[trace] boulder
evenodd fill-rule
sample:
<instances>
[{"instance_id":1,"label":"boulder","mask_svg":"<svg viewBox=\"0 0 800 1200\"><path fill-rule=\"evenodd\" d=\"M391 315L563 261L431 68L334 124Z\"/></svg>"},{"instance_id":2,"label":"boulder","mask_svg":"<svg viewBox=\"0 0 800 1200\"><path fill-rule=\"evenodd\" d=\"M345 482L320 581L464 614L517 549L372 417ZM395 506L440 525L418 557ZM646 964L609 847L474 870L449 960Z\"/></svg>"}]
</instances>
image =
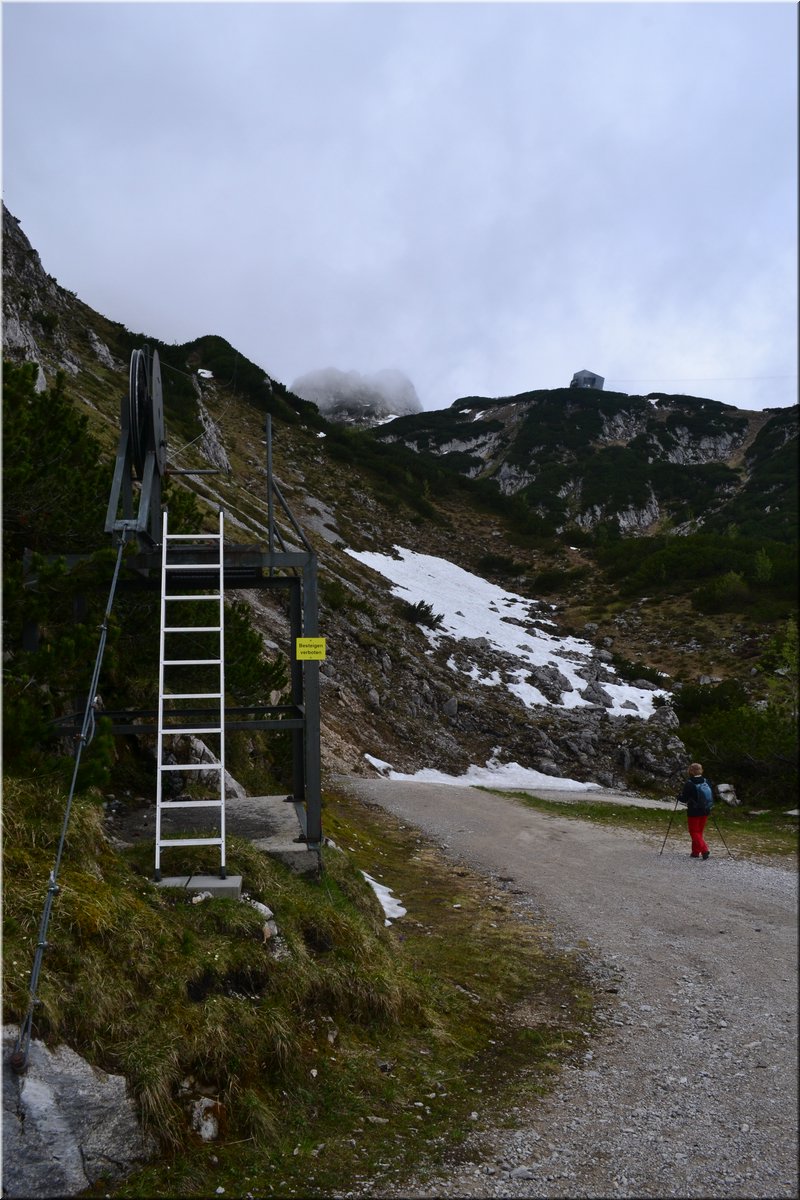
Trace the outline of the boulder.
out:
<instances>
[{"instance_id":1,"label":"boulder","mask_svg":"<svg viewBox=\"0 0 800 1200\"><path fill-rule=\"evenodd\" d=\"M613 699L597 681L592 681L578 694L583 698L593 704L609 708L613 706Z\"/></svg>"},{"instance_id":2,"label":"boulder","mask_svg":"<svg viewBox=\"0 0 800 1200\"><path fill-rule=\"evenodd\" d=\"M717 791L719 796L722 801L730 806L738 806L740 802L735 792L733 785L726 783L721 783L717 785Z\"/></svg>"},{"instance_id":3,"label":"boulder","mask_svg":"<svg viewBox=\"0 0 800 1200\"><path fill-rule=\"evenodd\" d=\"M97 1070L66 1045L51 1051L41 1041L31 1040L27 1070L21 1074L14 1074L7 1062L20 1032L16 1026L3 1026L3 1195L7 1197L44 1198L76 1195L103 1179L118 1179L157 1154L155 1138L141 1131L125 1078Z\"/></svg>"},{"instance_id":4,"label":"boulder","mask_svg":"<svg viewBox=\"0 0 800 1200\"><path fill-rule=\"evenodd\" d=\"M527 677L530 684L538 689L547 700L555 704L562 704L562 693L573 691L573 686L567 677L553 664L533 667Z\"/></svg>"},{"instance_id":5,"label":"boulder","mask_svg":"<svg viewBox=\"0 0 800 1200\"><path fill-rule=\"evenodd\" d=\"M640 732L630 746L631 765L639 771L643 771L655 778L661 779L684 773L687 761L686 750L681 741L666 728L652 728L648 721L646 740L641 739Z\"/></svg>"},{"instance_id":6,"label":"boulder","mask_svg":"<svg viewBox=\"0 0 800 1200\"><path fill-rule=\"evenodd\" d=\"M107 345L104 343L92 329L88 329L87 333L90 344L94 353L102 365L110 369L117 369L117 365L114 360Z\"/></svg>"},{"instance_id":7,"label":"boulder","mask_svg":"<svg viewBox=\"0 0 800 1200\"><path fill-rule=\"evenodd\" d=\"M188 740L191 754L191 761L199 763L206 762L210 764L218 763L219 759L213 751L198 737L190 736ZM226 798L245 799L247 795L246 790L226 769L224 773L225 791ZM197 780L205 786L217 790L219 786L219 772L212 770L207 771L197 771Z\"/></svg>"},{"instance_id":8,"label":"boulder","mask_svg":"<svg viewBox=\"0 0 800 1200\"><path fill-rule=\"evenodd\" d=\"M558 766L550 759L542 757L536 763L536 767L542 774L559 778L563 777L562 773Z\"/></svg>"},{"instance_id":9,"label":"boulder","mask_svg":"<svg viewBox=\"0 0 800 1200\"><path fill-rule=\"evenodd\" d=\"M678 728L680 724L680 720L674 710L666 704L656 708L648 719L648 724L658 725L664 728Z\"/></svg>"}]
</instances>

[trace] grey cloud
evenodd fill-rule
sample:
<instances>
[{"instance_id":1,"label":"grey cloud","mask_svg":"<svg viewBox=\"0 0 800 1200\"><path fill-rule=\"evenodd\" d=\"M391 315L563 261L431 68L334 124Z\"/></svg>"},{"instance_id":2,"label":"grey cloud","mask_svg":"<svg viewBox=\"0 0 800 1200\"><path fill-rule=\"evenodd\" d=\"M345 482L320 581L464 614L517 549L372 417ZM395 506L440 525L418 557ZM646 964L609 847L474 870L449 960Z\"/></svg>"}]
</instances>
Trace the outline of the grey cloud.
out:
<instances>
[{"instance_id":1,"label":"grey cloud","mask_svg":"<svg viewBox=\"0 0 800 1200\"><path fill-rule=\"evenodd\" d=\"M322 363L351 364L366 375L402 363L426 408L444 407L464 393L495 395L564 384L586 362L626 390L694 390L750 408L796 401L796 373L796 16L789 5L591 4L71 4L8 4L4 9L4 188L6 202L59 282L128 327L176 342L217 331L284 383Z\"/></svg>"},{"instance_id":2,"label":"grey cloud","mask_svg":"<svg viewBox=\"0 0 800 1200\"><path fill-rule=\"evenodd\" d=\"M344 372L335 368L325 368L308 373L292 382L291 390L303 399L315 403L324 415L345 416L358 420L369 419L371 424L394 417L422 411L422 406L413 384L404 373L398 370L386 368L366 377L357 371Z\"/></svg>"}]
</instances>

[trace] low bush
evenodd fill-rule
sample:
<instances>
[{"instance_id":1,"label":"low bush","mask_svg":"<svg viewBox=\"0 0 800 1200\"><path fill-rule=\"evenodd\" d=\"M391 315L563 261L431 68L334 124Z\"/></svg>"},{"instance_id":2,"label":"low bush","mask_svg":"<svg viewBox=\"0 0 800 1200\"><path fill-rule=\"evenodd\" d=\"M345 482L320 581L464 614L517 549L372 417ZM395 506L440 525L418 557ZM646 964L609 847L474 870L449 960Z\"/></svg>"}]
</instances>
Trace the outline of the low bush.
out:
<instances>
[{"instance_id":1,"label":"low bush","mask_svg":"<svg viewBox=\"0 0 800 1200\"><path fill-rule=\"evenodd\" d=\"M589 577L589 567L580 568L553 568L537 573L531 581L531 586L534 592L540 592L546 594L566 593Z\"/></svg>"},{"instance_id":2,"label":"low bush","mask_svg":"<svg viewBox=\"0 0 800 1200\"><path fill-rule=\"evenodd\" d=\"M691 756L704 763L713 778L733 783L740 798L750 803L781 804L798 793L798 737L797 714L798 644L796 621L790 620L768 649L761 666L770 673L770 699L757 705L748 704L746 691L740 683L729 679L717 685L686 685L675 694L675 710L681 722L681 736Z\"/></svg>"},{"instance_id":3,"label":"low bush","mask_svg":"<svg viewBox=\"0 0 800 1200\"><path fill-rule=\"evenodd\" d=\"M507 576L515 577L523 573L525 569L525 564L507 556L496 554L488 554L483 556L478 560L477 569L481 574Z\"/></svg>"},{"instance_id":4,"label":"low bush","mask_svg":"<svg viewBox=\"0 0 800 1200\"><path fill-rule=\"evenodd\" d=\"M692 593L691 602L693 609L706 614L740 611L751 602L751 591L742 575L735 571L729 571Z\"/></svg>"},{"instance_id":5,"label":"low bush","mask_svg":"<svg viewBox=\"0 0 800 1200\"><path fill-rule=\"evenodd\" d=\"M423 601L412 604L407 601L401 601L398 607L401 617L411 623L424 626L435 630L443 624L443 614L435 614L431 604Z\"/></svg>"}]
</instances>

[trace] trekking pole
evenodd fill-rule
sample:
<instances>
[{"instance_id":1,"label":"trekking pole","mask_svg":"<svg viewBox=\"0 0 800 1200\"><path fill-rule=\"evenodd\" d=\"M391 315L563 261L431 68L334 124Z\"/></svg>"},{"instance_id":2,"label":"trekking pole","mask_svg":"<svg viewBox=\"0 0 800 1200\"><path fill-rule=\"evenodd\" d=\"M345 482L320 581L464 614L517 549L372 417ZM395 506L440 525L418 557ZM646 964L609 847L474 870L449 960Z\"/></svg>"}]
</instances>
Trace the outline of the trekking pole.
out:
<instances>
[{"instance_id":1,"label":"trekking pole","mask_svg":"<svg viewBox=\"0 0 800 1200\"><path fill-rule=\"evenodd\" d=\"M658 856L662 854L669 834L673 818L677 809L679 801L680 800L676 799L675 806L671 814L665 838Z\"/></svg>"},{"instance_id":2,"label":"trekking pole","mask_svg":"<svg viewBox=\"0 0 800 1200\"><path fill-rule=\"evenodd\" d=\"M711 813L714 823L716 830L720 838L728 853L729 857L734 858L724 839L722 835L715 815L712 808Z\"/></svg>"}]
</instances>

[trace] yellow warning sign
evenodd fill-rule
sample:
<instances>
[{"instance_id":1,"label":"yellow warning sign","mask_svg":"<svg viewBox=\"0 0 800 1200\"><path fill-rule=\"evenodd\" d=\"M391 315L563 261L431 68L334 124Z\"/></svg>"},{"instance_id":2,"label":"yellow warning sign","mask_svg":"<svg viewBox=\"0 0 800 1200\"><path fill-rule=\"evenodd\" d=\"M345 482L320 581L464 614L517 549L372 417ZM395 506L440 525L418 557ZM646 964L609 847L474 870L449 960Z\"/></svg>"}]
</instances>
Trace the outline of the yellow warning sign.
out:
<instances>
[{"instance_id":1,"label":"yellow warning sign","mask_svg":"<svg viewBox=\"0 0 800 1200\"><path fill-rule=\"evenodd\" d=\"M296 660L326 660L326 638L322 637L311 638L311 637L296 638Z\"/></svg>"}]
</instances>

